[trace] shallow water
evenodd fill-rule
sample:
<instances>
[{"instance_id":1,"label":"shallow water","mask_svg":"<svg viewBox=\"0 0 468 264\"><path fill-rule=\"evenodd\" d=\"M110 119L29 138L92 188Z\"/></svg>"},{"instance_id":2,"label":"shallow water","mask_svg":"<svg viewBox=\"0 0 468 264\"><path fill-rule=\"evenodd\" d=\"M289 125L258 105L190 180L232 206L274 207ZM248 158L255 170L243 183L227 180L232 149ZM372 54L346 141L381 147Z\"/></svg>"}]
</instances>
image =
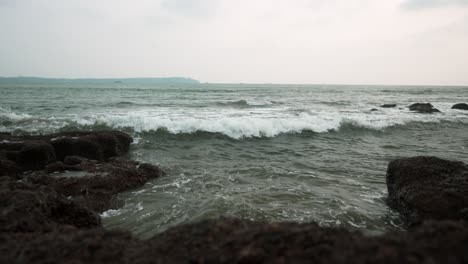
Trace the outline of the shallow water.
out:
<instances>
[{"instance_id":1,"label":"shallow water","mask_svg":"<svg viewBox=\"0 0 468 264\"><path fill-rule=\"evenodd\" d=\"M142 237L148 237L178 223L222 215L231 215L251 219L301 221L315 221L323 225L377 232L402 228L398 215L385 205L386 190L385 179L386 165L394 158L418 155L432 155L467 162L468 134L468 111L452 110L451 106L455 103L468 101L468 87L335 86L291 85L223 85L217 84L149 86L124 84L103 85L45 84L0 84L0 131L22 134L34 134L77 129L118 129L132 134L136 140L129 155L133 159L158 164L169 174L165 177L153 180L143 187L118 195L125 205L117 210L111 210L103 214L104 224L109 228L125 228ZM428 115L409 112L406 106L414 102L430 102L443 113ZM397 108L383 109L378 106L385 103L397 103ZM372 107L380 110L371 112Z\"/></svg>"}]
</instances>

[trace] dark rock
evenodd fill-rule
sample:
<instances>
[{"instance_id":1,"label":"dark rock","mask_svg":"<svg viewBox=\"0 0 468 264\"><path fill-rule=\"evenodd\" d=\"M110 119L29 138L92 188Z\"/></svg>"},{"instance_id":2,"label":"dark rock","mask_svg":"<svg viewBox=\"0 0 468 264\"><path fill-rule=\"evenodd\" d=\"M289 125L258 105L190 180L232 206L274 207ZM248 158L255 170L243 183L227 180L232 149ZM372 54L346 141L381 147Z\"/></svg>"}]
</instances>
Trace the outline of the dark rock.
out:
<instances>
[{"instance_id":1,"label":"dark rock","mask_svg":"<svg viewBox=\"0 0 468 264\"><path fill-rule=\"evenodd\" d=\"M26 179L35 184L40 184L48 186L52 188L61 194L71 198L76 201L97 212L102 212L112 208L116 208L117 202L114 195L120 192L141 186L151 178L158 177L164 174L158 167L147 164L143 164L138 167L139 163L137 162L121 158L111 158L108 162L104 163L88 161L76 165L87 174L80 177L51 177L43 175L31 175Z\"/></svg>"},{"instance_id":2,"label":"dark rock","mask_svg":"<svg viewBox=\"0 0 468 264\"><path fill-rule=\"evenodd\" d=\"M107 131L103 132L69 132L55 135L58 137L51 141L51 143L56 151L57 159L63 162L66 156L78 156L101 161L113 157L123 155L128 152L131 143L133 139L129 136L127 134L116 131Z\"/></svg>"},{"instance_id":3,"label":"dark rock","mask_svg":"<svg viewBox=\"0 0 468 264\"><path fill-rule=\"evenodd\" d=\"M394 108L398 105L394 104L384 104L379 107L386 108Z\"/></svg>"},{"instance_id":4,"label":"dark rock","mask_svg":"<svg viewBox=\"0 0 468 264\"><path fill-rule=\"evenodd\" d=\"M160 177L165 175L165 172L163 171L157 166L151 164L145 163L143 163L138 166L138 170L141 174L145 176L146 179L151 179Z\"/></svg>"},{"instance_id":5,"label":"dark rock","mask_svg":"<svg viewBox=\"0 0 468 264\"><path fill-rule=\"evenodd\" d=\"M378 109L374 108L373 108L369 111L375 112L373 111L378 111Z\"/></svg>"},{"instance_id":6,"label":"dark rock","mask_svg":"<svg viewBox=\"0 0 468 264\"><path fill-rule=\"evenodd\" d=\"M17 157L17 164L24 170L36 170L43 169L48 163L55 162L56 158L54 148L49 144L43 141L29 141L24 143L23 147L19 151Z\"/></svg>"},{"instance_id":7,"label":"dark rock","mask_svg":"<svg viewBox=\"0 0 468 264\"><path fill-rule=\"evenodd\" d=\"M421 113L433 113L440 112L438 109L434 108L432 104L428 103L415 103L409 106L409 108L410 111L415 111Z\"/></svg>"},{"instance_id":8,"label":"dark rock","mask_svg":"<svg viewBox=\"0 0 468 264\"><path fill-rule=\"evenodd\" d=\"M269 223L235 219L204 220L203 221L174 227L169 230L146 241L138 239L128 233L96 229L78 230L67 228L60 228L52 232L42 234L0 233L0 263L166 263L380 263L465 263L468 258L468 228L465 222L428 222L409 232L395 232L380 236L366 236L358 232L352 232L344 229L320 227L313 223Z\"/></svg>"},{"instance_id":9,"label":"dark rock","mask_svg":"<svg viewBox=\"0 0 468 264\"><path fill-rule=\"evenodd\" d=\"M66 170L66 168L64 164L62 162L58 161L57 162L51 163L46 166L45 170L47 173L62 172Z\"/></svg>"},{"instance_id":10,"label":"dark rock","mask_svg":"<svg viewBox=\"0 0 468 264\"><path fill-rule=\"evenodd\" d=\"M468 110L468 104L464 103L459 103L454 105L450 108L453 109L464 110Z\"/></svg>"},{"instance_id":11,"label":"dark rock","mask_svg":"<svg viewBox=\"0 0 468 264\"><path fill-rule=\"evenodd\" d=\"M407 158L395 160L389 163L387 173L386 179L388 190L388 202L390 206L401 212L408 221L409 224L415 224L427 219L435 219L439 220L450 219L463 219L468 220L466 212L468 209L468 166L461 162L451 161L441 159L434 157L424 157L419 157Z\"/></svg>"},{"instance_id":12,"label":"dark rock","mask_svg":"<svg viewBox=\"0 0 468 264\"><path fill-rule=\"evenodd\" d=\"M17 178L18 176L19 169L15 162L8 160L0 160L0 176L6 176L10 177Z\"/></svg>"},{"instance_id":13,"label":"dark rock","mask_svg":"<svg viewBox=\"0 0 468 264\"><path fill-rule=\"evenodd\" d=\"M41 232L54 230L61 225L68 225L80 228L100 227L100 219L98 215L58 194L52 189L44 186L33 185L25 183L13 181L3 176L0 180L0 232Z\"/></svg>"},{"instance_id":14,"label":"dark rock","mask_svg":"<svg viewBox=\"0 0 468 264\"><path fill-rule=\"evenodd\" d=\"M50 143L54 148L57 156L57 160L64 161L65 156L79 156L91 159L98 160L103 160L103 156L102 151L100 147L97 143L86 140L79 138L62 137L55 140Z\"/></svg>"},{"instance_id":15,"label":"dark rock","mask_svg":"<svg viewBox=\"0 0 468 264\"><path fill-rule=\"evenodd\" d=\"M86 162L89 160L87 159L82 157L76 156L66 156L64 159L64 164L67 165L78 165L82 163L82 162Z\"/></svg>"}]
</instances>

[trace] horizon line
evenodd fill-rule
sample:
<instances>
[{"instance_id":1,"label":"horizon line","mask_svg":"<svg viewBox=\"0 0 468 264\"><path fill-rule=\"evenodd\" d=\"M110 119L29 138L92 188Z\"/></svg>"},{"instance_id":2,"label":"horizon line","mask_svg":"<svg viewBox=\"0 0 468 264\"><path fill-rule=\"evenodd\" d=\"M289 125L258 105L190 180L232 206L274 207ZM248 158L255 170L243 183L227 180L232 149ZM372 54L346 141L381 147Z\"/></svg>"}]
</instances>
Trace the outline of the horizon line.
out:
<instances>
[{"instance_id":1,"label":"horizon line","mask_svg":"<svg viewBox=\"0 0 468 264\"><path fill-rule=\"evenodd\" d=\"M419 86L442 87L468 87L468 84L462 84L464 85L456 84L379 84L373 83L369 84L361 83L295 83L255 82L213 82L201 81L193 77L176 76L156 77L49 77L27 76L20 76L0 76L0 79L28 78L44 79L67 80L99 80L122 79L168 79L172 78L189 79L194 80L198 82L198 84L217 84L240 85L326 85L324 86L332 85L365 86Z\"/></svg>"}]
</instances>

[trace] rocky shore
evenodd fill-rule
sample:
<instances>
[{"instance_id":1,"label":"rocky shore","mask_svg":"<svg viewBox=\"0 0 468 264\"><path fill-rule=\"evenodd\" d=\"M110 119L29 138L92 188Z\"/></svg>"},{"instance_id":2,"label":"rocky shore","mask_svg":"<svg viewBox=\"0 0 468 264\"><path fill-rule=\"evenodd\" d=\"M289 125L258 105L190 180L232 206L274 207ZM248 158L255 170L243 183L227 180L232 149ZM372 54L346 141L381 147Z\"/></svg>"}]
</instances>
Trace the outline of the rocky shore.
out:
<instances>
[{"instance_id":1,"label":"rocky shore","mask_svg":"<svg viewBox=\"0 0 468 264\"><path fill-rule=\"evenodd\" d=\"M468 258L468 166L464 163L444 160L433 157L419 157L400 159L390 162L387 173L388 205L399 211L408 224L408 231L392 232L377 237L338 228L325 228L312 223L277 223L259 222L230 218L220 218L176 226L148 240L141 240L124 231L109 231L102 227L99 213L120 206L116 194L142 185L148 181L165 175L159 167L130 160L125 157L133 140L129 135L115 131L98 132L72 132L43 136L14 137L7 134L0 134L0 263L350 263L466 263Z\"/></svg>"}]
</instances>

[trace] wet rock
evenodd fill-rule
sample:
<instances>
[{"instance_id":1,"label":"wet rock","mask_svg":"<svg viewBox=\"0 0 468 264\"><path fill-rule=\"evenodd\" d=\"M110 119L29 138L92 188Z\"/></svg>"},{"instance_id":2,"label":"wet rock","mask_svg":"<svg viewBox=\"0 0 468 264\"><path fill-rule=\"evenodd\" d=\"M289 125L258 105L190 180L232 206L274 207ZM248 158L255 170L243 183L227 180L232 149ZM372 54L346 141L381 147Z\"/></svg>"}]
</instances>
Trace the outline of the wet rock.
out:
<instances>
[{"instance_id":1,"label":"wet rock","mask_svg":"<svg viewBox=\"0 0 468 264\"><path fill-rule=\"evenodd\" d=\"M468 251L466 251L468 230L466 223L456 222L429 222L407 233L403 232L395 232L375 237L369 237L357 232L352 232L344 229L320 227L313 223L300 224L296 223L265 223L234 219L223 219L219 220L207 220L191 224L177 226L149 240L151 247L143 247L141 253L134 259L137 263L148 257L161 262L174 263L190 262L195 263L446 263L450 261L454 263L462 263L468 256Z\"/></svg>"},{"instance_id":2,"label":"wet rock","mask_svg":"<svg viewBox=\"0 0 468 264\"><path fill-rule=\"evenodd\" d=\"M52 176L37 174L29 176L27 180L35 184L40 184L48 186L52 188L61 194L71 198L96 212L101 212L115 208L119 205L114 196L118 193L127 190L141 186L149 179L158 177L164 174L157 166L146 164L142 164L138 167L139 163L137 162L121 158L111 158L108 162L104 163L89 161L85 161L76 166L86 174L80 177Z\"/></svg>"},{"instance_id":3,"label":"wet rock","mask_svg":"<svg viewBox=\"0 0 468 264\"><path fill-rule=\"evenodd\" d=\"M370 109L371 112L378 111L378 109L374 108Z\"/></svg>"},{"instance_id":4,"label":"wet rock","mask_svg":"<svg viewBox=\"0 0 468 264\"><path fill-rule=\"evenodd\" d=\"M128 152L132 139L131 137L124 133L116 131L106 131L102 132L70 132L54 135L58 137L50 141L56 151L57 159L63 162L66 156L78 156L101 161L113 157L123 155Z\"/></svg>"},{"instance_id":5,"label":"wet rock","mask_svg":"<svg viewBox=\"0 0 468 264\"><path fill-rule=\"evenodd\" d=\"M418 157L399 159L389 162L386 179L388 190L388 201L389 205L399 211L405 218L409 224L415 224L427 219L436 219L438 220L451 219L457 220L462 219L468 220L468 166L461 162L446 160L434 157Z\"/></svg>"},{"instance_id":6,"label":"wet rock","mask_svg":"<svg viewBox=\"0 0 468 264\"><path fill-rule=\"evenodd\" d=\"M459 103L454 105L450 108L453 109L464 110L468 110L468 104L464 103Z\"/></svg>"},{"instance_id":7,"label":"wet rock","mask_svg":"<svg viewBox=\"0 0 468 264\"><path fill-rule=\"evenodd\" d=\"M0 233L0 263L44 263L97 264L107 263L111 264L126 263L134 263L131 258L140 251L145 246L144 241L137 239L127 232L110 231L106 231L102 229L94 229L80 230L68 228L61 228L51 232L39 234L35 233ZM152 260L147 258L144 263L156 263Z\"/></svg>"},{"instance_id":8,"label":"wet rock","mask_svg":"<svg viewBox=\"0 0 468 264\"><path fill-rule=\"evenodd\" d=\"M57 156L57 160L64 161L65 156L79 156L91 159L98 160L103 160L103 156L102 151L100 147L97 143L86 140L79 138L62 137L55 140L50 143L54 147Z\"/></svg>"},{"instance_id":9,"label":"wet rock","mask_svg":"<svg viewBox=\"0 0 468 264\"><path fill-rule=\"evenodd\" d=\"M428 103L415 103L409 106L409 111L413 111L421 113L433 113L440 112L438 109L434 108L432 104Z\"/></svg>"},{"instance_id":10,"label":"wet rock","mask_svg":"<svg viewBox=\"0 0 468 264\"><path fill-rule=\"evenodd\" d=\"M87 159L82 157L76 156L66 156L63 163L66 165L78 165L82 163L82 162L86 162L89 160Z\"/></svg>"},{"instance_id":11,"label":"wet rock","mask_svg":"<svg viewBox=\"0 0 468 264\"><path fill-rule=\"evenodd\" d=\"M23 146L19 151L16 158L17 164L24 170L38 170L43 169L46 165L50 163L55 162L56 158L54 148L49 144L44 141L29 141L25 142Z\"/></svg>"},{"instance_id":12,"label":"wet rock","mask_svg":"<svg viewBox=\"0 0 468 264\"><path fill-rule=\"evenodd\" d=\"M379 107L386 108L394 108L398 105L394 104L384 104Z\"/></svg>"},{"instance_id":13,"label":"wet rock","mask_svg":"<svg viewBox=\"0 0 468 264\"><path fill-rule=\"evenodd\" d=\"M146 163L143 163L138 166L138 171L143 175L144 175L146 179L151 179L160 177L165 175L165 172L160 169L160 167L150 164Z\"/></svg>"},{"instance_id":14,"label":"wet rock","mask_svg":"<svg viewBox=\"0 0 468 264\"><path fill-rule=\"evenodd\" d=\"M17 178L18 176L19 169L15 162L8 160L0 160L0 176L6 176L10 177Z\"/></svg>"},{"instance_id":15,"label":"wet rock","mask_svg":"<svg viewBox=\"0 0 468 264\"><path fill-rule=\"evenodd\" d=\"M320 227L313 223L269 223L226 218L215 220L208 220L174 227L148 240L140 240L125 232L107 231L100 229L77 230L69 228L60 228L52 232L42 234L0 233L0 263L172 263L465 263L468 256L467 246L468 228L465 222L428 222L409 232L395 232L380 236L366 236L361 233L348 231L344 229Z\"/></svg>"},{"instance_id":16,"label":"wet rock","mask_svg":"<svg viewBox=\"0 0 468 264\"><path fill-rule=\"evenodd\" d=\"M0 232L41 232L53 230L62 225L67 225L81 228L100 227L100 219L98 215L58 194L52 189L45 186L35 185L14 181L8 178L2 177L0 181Z\"/></svg>"}]
</instances>

